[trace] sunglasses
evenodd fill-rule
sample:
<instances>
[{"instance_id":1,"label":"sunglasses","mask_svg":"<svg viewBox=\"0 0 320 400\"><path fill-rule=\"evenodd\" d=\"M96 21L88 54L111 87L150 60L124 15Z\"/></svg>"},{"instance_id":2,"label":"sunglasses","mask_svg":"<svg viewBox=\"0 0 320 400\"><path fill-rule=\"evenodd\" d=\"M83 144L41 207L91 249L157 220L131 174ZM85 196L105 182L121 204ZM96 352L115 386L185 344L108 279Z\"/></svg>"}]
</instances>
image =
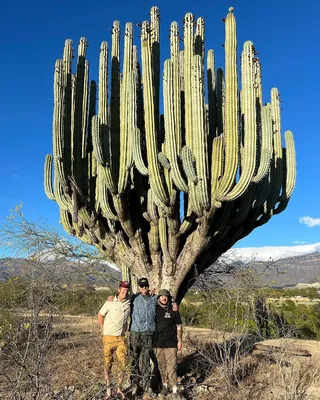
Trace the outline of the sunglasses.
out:
<instances>
[{"instance_id":1,"label":"sunglasses","mask_svg":"<svg viewBox=\"0 0 320 400\"><path fill-rule=\"evenodd\" d=\"M142 284L140 285L139 286L139 287L143 288L147 288L150 286L147 284Z\"/></svg>"}]
</instances>

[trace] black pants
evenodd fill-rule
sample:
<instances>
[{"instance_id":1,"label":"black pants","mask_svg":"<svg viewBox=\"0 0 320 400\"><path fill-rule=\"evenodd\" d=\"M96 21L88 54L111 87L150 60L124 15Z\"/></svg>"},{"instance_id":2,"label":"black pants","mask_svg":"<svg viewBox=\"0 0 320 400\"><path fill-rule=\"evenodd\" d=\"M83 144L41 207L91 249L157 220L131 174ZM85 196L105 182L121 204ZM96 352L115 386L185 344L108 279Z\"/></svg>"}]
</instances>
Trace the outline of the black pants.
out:
<instances>
[{"instance_id":1,"label":"black pants","mask_svg":"<svg viewBox=\"0 0 320 400\"><path fill-rule=\"evenodd\" d=\"M133 360L132 365L131 377L132 385L138 385L141 378L142 378L142 386L144 391L148 390L150 386L152 376L151 372L151 368L150 361L153 357L153 351L152 347L153 343L153 335L144 335L139 332L130 331L130 342Z\"/></svg>"}]
</instances>

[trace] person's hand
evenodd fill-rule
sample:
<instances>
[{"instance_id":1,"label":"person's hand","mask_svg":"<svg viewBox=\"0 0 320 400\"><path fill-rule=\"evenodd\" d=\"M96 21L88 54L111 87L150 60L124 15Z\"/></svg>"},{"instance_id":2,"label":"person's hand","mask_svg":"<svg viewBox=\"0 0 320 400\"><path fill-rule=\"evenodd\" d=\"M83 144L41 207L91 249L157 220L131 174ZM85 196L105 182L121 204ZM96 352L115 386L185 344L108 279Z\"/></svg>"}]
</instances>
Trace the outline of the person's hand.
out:
<instances>
[{"instance_id":1,"label":"person's hand","mask_svg":"<svg viewBox=\"0 0 320 400\"><path fill-rule=\"evenodd\" d=\"M179 311L179 307L177 303L175 302L174 302L172 307L173 311L176 311L174 312Z\"/></svg>"},{"instance_id":2,"label":"person's hand","mask_svg":"<svg viewBox=\"0 0 320 400\"><path fill-rule=\"evenodd\" d=\"M182 349L182 343L180 340L177 345L178 352L179 351Z\"/></svg>"},{"instance_id":3,"label":"person's hand","mask_svg":"<svg viewBox=\"0 0 320 400\"><path fill-rule=\"evenodd\" d=\"M110 295L107 299L108 302L110 302L114 300L114 296L112 296Z\"/></svg>"},{"instance_id":4,"label":"person's hand","mask_svg":"<svg viewBox=\"0 0 320 400\"><path fill-rule=\"evenodd\" d=\"M149 294L150 296L154 296L156 294L156 290L154 287L153 289L149 289Z\"/></svg>"}]
</instances>

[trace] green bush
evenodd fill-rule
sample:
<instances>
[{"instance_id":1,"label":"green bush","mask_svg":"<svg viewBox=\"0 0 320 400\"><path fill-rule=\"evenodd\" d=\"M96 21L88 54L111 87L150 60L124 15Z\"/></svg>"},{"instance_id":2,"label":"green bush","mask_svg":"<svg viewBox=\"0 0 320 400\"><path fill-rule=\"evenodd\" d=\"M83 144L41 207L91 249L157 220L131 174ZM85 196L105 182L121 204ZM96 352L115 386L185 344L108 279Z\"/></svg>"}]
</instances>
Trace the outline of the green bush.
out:
<instances>
[{"instance_id":1,"label":"green bush","mask_svg":"<svg viewBox=\"0 0 320 400\"><path fill-rule=\"evenodd\" d=\"M54 294L53 302L60 311L63 312L74 315L83 314L89 315L93 315L97 314L99 310L108 297L111 293L106 291L85 290L82 288L73 291L67 290L60 290Z\"/></svg>"},{"instance_id":2,"label":"green bush","mask_svg":"<svg viewBox=\"0 0 320 400\"><path fill-rule=\"evenodd\" d=\"M11 308L20 307L25 303L27 295L27 283L19 278L12 278L5 282L0 282L0 303L2 307Z\"/></svg>"}]
</instances>

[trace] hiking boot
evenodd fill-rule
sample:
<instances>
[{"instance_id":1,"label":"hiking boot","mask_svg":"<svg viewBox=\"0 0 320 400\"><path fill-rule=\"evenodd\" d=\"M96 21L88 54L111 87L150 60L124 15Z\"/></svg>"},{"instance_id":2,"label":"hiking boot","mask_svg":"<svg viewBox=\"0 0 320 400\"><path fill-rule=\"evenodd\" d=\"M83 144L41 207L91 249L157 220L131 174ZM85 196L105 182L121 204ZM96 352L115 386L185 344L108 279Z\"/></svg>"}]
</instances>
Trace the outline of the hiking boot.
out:
<instances>
[{"instance_id":1,"label":"hiking boot","mask_svg":"<svg viewBox=\"0 0 320 400\"><path fill-rule=\"evenodd\" d=\"M176 393L172 393L171 398L175 400L184 400L184 397L178 392L174 392Z\"/></svg>"},{"instance_id":2,"label":"hiking boot","mask_svg":"<svg viewBox=\"0 0 320 400\"><path fill-rule=\"evenodd\" d=\"M136 396L138 394L139 390L138 384L137 386L136 384L132 386L131 392L132 396Z\"/></svg>"},{"instance_id":3,"label":"hiking boot","mask_svg":"<svg viewBox=\"0 0 320 400\"><path fill-rule=\"evenodd\" d=\"M145 390L143 397L143 399L145 399L156 398L157 396L157 394L153 392L152 388L149 387L149 388Z\"/></svg>"},{"instance_id":4,"label":"hiking boot","mask_svg":"<svg viewBox=\"0 0 320 400\"><path fill-rule=\"evenodd\" d=\"M163 386L161 392L159 393L159 397L163 398L164 397L168 396L169 392L169 390L167 386Z\"/></svg>"}]
</instances>

